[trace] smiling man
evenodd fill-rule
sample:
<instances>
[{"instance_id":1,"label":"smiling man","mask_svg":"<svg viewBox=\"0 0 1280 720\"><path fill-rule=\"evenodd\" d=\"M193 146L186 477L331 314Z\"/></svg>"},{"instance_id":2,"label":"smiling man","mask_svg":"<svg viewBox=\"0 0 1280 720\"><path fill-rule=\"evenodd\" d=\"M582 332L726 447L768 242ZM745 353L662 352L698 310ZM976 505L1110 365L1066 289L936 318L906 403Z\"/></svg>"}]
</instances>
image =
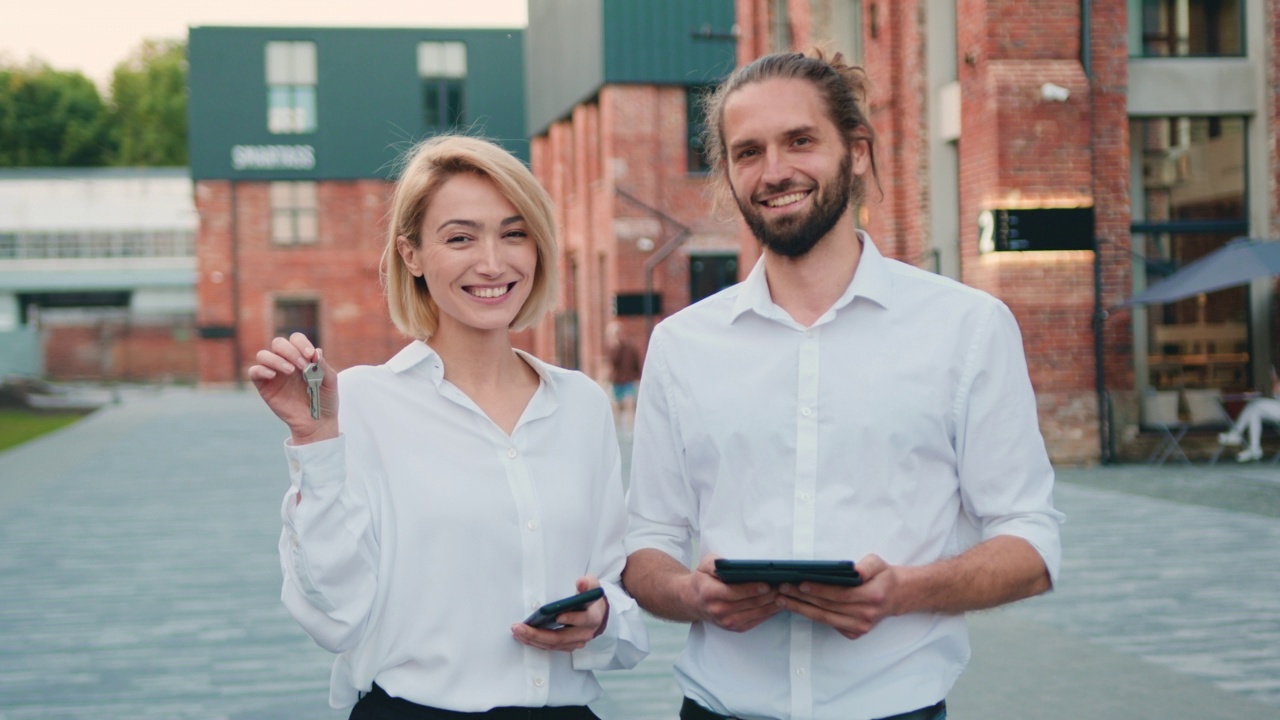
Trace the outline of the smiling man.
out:
<instances>
[{"instance_id":1,"label":"smiling man","mask_svg":"<svg viewBox=\"0 0 1280 720\"><path fill-rule=\"evenodd\" d=\"M630 522L624 583L644 608L662 617L691 623L687 648L676 667L685 720L745 718L937 720L946 716L944 698L970 658L964 614L1050 590L1060 565L1059 514L1052 506L1053 474L1037 424L1036 406L1016 322L1006 306L985 293L883 257L854 220L874 168L875 137L863 110L865 75L836 56L787 54L768 56L738 70L706 101L712 166L762 247L762 257L745 281L665 320L650 341L639 396L629 497ZM714 559L854 560L863 584L852 587L817 582L724 584L715 573Z\"/></svg>"}]
</instances>

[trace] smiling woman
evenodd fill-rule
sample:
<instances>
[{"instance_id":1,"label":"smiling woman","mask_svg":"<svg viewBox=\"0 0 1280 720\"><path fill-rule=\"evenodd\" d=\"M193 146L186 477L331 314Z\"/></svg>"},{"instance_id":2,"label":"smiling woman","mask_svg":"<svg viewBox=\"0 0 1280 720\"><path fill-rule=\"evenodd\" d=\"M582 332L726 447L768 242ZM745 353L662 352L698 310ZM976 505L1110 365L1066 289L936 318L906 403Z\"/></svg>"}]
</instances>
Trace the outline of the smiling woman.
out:
<instances>
[{"instance_id":1,"label":"smiling woman","mask_svg":"<svg viewBox=\"0 0 1280 720\"><path fill-rule=\"evenodd\" d=\"M442 135L411 150L394 193L381 271L394 324L414 341L383 365L350 367L339 376L305 334L276 338L248 372L264 400L292 431L286 448L293 480L283 502L280 549L286 607L319 644L337 654L329 702L359 720L444 716L442 710L511 717L578 720L596 717L585 705L601 694L593 670L631 667L647 653L647 637L639 608L621 587L624 526L620 459L610 403L596 383L581 373L555 368L512 348L510 332L536 323L555 300L556 245L550 200L525 166L503 149L477 138ZM519 621L541 605L599 588L603 597L558 614L554 630Z\"/></svg>"}]
</instances>

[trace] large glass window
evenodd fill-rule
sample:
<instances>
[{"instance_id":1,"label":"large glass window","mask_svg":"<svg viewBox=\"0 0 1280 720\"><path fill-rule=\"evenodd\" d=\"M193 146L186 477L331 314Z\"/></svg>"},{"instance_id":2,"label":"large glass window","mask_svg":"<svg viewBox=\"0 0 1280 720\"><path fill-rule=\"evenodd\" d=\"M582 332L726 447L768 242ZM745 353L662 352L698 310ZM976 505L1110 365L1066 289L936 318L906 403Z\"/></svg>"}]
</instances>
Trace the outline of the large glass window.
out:
<instances>
[{"instance_id":1,"label":"large glass window","mask_svg":"<svg viewBox=\"0 0 1280 720\"><path fill-rule=\"evenodd\" d=\"M268 131L279 134L297 134L314 132L317 128L316 97L317 74L316 63L316 50L314 42L267 42L266 47L266 79L268 98Z\"/></svg>"},{"instance_id":2,"label":"large glass window","mask_svg":"<svg viewBox=\"0 0 1280 720\"><path fill-rule=\"evenodd\" d=\"M1242 56L1245 52L1243 33L1243 0L1129 0L1130 55L1143 57Z\"/></svg>"},{"instance_id":3,"label":"large glass window","mask_svg":"<svg viewBox=\"0 0 1280 720\"><path fill-rule=\"evenodd\" d=\"M315 182L301 181L297 182L270 182L270 193L272 216L272 238L274 243L280 245L313 244L317 241L317 191Z\"/></svg>"},{"instance_id":4,"label":"large glass window","mask_svg":"<svg viewBox=\"0 0 1280 720\"><path fill-rule=\"evenodd\" d=\"M418 72L423 84L423 117L427 129L439 131L449 130L465 124L465 102L464 87L467 74L466 45L460 42L423 42L418 44Z\"/></svg>"},{"instance_id":5,"label":"large glass window","mask_svg":"<svg viewBox=\"0 0 1280 720\"><path fill-rule=\"evenodd\" d=\"M1144 259L1140 272L1148 286L1247 232L1245 120L1233 117L1135 119L1131 123L1131 142L1142 158L1142 184L1134 210L1133 247ZM1235 287L1147 308L1149 385L1158 388L1203 388L1240 389L1247 386L1250 373L1247 287Z\"/></svg>"}]
</instances>

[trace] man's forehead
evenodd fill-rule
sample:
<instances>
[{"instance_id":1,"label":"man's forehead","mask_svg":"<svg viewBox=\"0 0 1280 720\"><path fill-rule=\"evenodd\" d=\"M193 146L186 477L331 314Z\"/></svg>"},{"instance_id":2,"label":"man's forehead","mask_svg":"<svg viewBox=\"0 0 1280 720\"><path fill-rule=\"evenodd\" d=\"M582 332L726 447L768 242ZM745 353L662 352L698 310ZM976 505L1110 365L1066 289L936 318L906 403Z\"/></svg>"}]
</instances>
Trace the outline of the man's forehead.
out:
<instances>
[{"instance_id":1,"label":"man's forehead","mask_svg":"<svg viewBox=\"0 0 1280 720\"><path fill-rule=\"evenodd\" d=\"M733 92L725 99L723 125L726 140L731 144L736 139L761 133L773 134L790 132L800 128L814 128L824 125L833 125L817 88L807 80L795 78L771 78L746 85Z\"/></svg>"}]
</instances>

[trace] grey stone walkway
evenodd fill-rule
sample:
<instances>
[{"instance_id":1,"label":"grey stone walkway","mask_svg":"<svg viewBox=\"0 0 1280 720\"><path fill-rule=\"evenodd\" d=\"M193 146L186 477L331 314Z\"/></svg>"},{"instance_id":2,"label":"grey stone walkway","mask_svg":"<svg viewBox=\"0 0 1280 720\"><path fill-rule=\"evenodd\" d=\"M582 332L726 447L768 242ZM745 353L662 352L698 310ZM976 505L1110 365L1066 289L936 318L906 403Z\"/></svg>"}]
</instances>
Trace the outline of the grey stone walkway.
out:
<instances>
[{"instance_id":1,"label":"grey stone walkway","mask_svg":"<svg viewBox=\"0 0 1280 720\"><path fill-rule=\"evenodd\" d=\"M312 643L279 606L278 504L286 483L281 427L250 393L167 390L125 393L125 400L71 427L0 455L0 720L82 718L273 719L345 717L326 706L330 656ZM1019 718L1280 718L1280 516L1280 468L1174 468L1063 470L1057 502L1068 514L1063 582L1055 594L971 617L975 658L950 700L952 720ZM654 652L636 671L605 674L606 697L594 706L601 717L634 720L674 717L679 695L669 672L683 642L684 626L652 621ZM1186 498L1209 489L1212 502Z\"/></svg>"}]
</instances>

